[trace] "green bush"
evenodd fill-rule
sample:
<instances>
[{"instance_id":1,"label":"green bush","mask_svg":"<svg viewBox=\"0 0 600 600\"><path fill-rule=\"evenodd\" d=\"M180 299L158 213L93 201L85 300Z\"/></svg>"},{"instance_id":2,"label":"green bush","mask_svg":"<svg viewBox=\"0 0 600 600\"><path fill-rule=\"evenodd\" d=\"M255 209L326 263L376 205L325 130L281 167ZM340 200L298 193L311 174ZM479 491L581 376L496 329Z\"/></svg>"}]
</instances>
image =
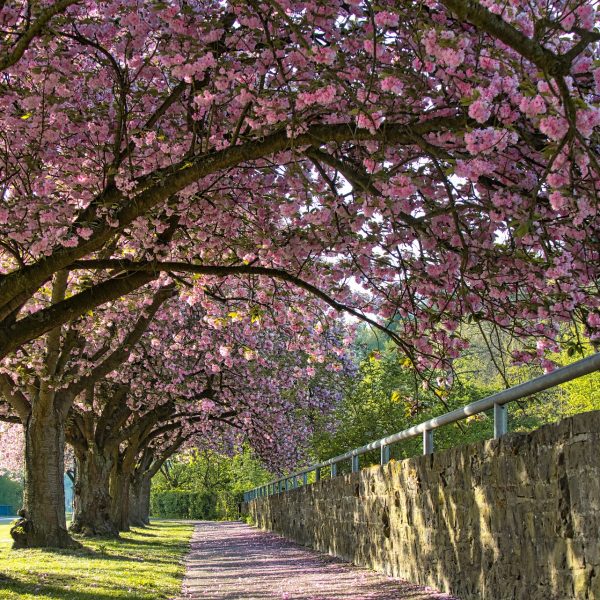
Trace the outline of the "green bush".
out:
<instances>
[{"instance_id":1,"label":"green bush","mask_svg":"<svg viewBox=\"0 0 600 600\"><path fill-rule=\"evenodd\" d=\"M217 519L217 495L208 491L198 492L177 489L164 491L154 492L151 498L151 510L152 516L160 518L196 519L205 520Z\"/></svg>"},{"instance_id":2,"label":"green bush","mask_svg":"<svg viewBox=\"0 0 600 600\"><path fill-rule=\"evenodd\" d=\"M22 483L13 479L7 475L0 475L0 505L11 505L13 514L16 514L16 511L20 509L22 505L22 500L23 488Z\"/></svg>"}]
</instances>

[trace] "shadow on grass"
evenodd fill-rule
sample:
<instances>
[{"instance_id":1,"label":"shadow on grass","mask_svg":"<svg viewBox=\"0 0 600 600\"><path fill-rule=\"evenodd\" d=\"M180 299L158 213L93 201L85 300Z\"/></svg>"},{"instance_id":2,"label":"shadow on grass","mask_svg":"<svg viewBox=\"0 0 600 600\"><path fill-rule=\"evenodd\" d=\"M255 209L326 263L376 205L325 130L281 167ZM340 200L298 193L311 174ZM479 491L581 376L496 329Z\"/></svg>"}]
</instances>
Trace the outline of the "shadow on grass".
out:
<instances>
[{"instance_id":1,"label":"shadow on grass","mask_svg":"<svg viewBox=\"0 0 600 600\"><path fill-rule=\"evenodd\" d=\"M2 572L0 572L0 586L3 587L6 585L9 585L13 583L17 582L17 580L10 576Z\"/></svg>"},{"instance_id":2,"label":"shadow on grass","mask_svg":"<svg viewBox=\"0 0 600 600\"><path fill-rule=\"evenodd\" d=\"M91 560L133 562L161 564L173 563L172 558L167 557L163 559L156 557L150 557L128 554L128 550L135 552L137 541L132 544L130 539L117 546L104 551L96 550L88 547L78 550L55 549L51 548L38 549L41 553L62 556L66 558L74 558ZM171 550L178 544L169 544L159 543L153 544L147 543L144 548L151 549L167 548ZM14 551L19 553L19 550ZM0 584L2 580L0 577Z\"/></svg>"},{"instance_id":3,"label":"shadow on grass","mask_svg":"<svg viewBox=\"0 0 600 600\"><path fill-rule=\"evenodd\" d=\"M141 530L135 529L137 530L134 530L135 535L142 537L149 537L156 538L160 537L159 535L154 533L150 533L145 530Z\"/></svg>"},{"instance_id":4,"label":"shadow on grass","mask_svg":"<svg viewBox=\"0 0 600 600\"><path fill-rule=\"evenodd\" d=\"M139 599L150 600L156 598L167 597L163 595L156 595L155 591L149 590L145 592L137 593L124 594L124 590L120 589L114 591L109 590L97 591L83 591L79 590L75 591L67 587L63 587L56 585L40 583L25 583L12 579L7 584L4 580L0 580L3 590L12 592L21 596L30 595L58 599L72 600L74 597L78 600L114 600L119 597L131 599Z\"/></svg>"}]
</instances>

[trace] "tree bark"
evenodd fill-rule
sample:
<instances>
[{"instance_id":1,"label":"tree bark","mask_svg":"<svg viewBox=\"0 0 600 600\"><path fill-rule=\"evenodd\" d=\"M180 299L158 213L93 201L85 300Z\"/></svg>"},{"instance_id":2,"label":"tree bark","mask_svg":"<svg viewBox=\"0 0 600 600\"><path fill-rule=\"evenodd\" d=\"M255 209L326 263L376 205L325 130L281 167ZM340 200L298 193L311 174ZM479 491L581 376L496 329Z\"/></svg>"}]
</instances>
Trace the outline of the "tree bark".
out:
<instances>
[{"instance_id":1,"label":"tree bark","mask_svg":"<svg viewBox=\"0 0 600 600\"><path fill-rule=\"evenodd\" d=\"M77 467L76 472L76 480L74 488L74 506L73 523L69 529L73 532L89 536L119 537L119 532L111 518L111 499L109 491L110 476L112 464L112 457L104 453L93 444L85 450L76 450Z\"/></svg>"},{"instance_id":2,"label":"tree bark","mask_svg":"<svg viewBox=\"0 0 600 600\"><path fill-rule=\"evenodd\" d=\"M111 519L114 526L117 530L125 532L130 531L129 520L129 491L130 475L129 471L123 469L117 460L111 472L110 483L111 507Z\"/></svg>"},{"instance_id":3,"label":"tree bark","mask_svg":"<svg viewBox=\"0 0 600 600\"><path fill-rule=\"evenodd\" d=\"M130 526L143 527L149 524L150 496L150 477L144 475L138 478L134 478L130 485L129 516Z\"/></svg>"},{"instance_id":4,"label":"tree bark","mask_svg":"<svg viewBox=\"0 0 600 600\"><path fill-rule=\"evenodd\" d=\"M151 477L148 477L143 480L141 488L140 507L141 514L142 520L146 525L150 525L150 510L151 488Z\"/></svg>"},{"instance_id":5,"label":"tree bark","mask_svg":"<svg viewBox=\"0 0 600 600\"><path fill-rule=\"evenodd\" d=\"M64 485L64 421L52 398L33 403L30 415L25 425L25 475L23 507L19 513L21 518L10 531L14 541L13 548L55 547L60 548L76 548L82 546L68 535L66 524Z\"/></svg>"}]
</instances>

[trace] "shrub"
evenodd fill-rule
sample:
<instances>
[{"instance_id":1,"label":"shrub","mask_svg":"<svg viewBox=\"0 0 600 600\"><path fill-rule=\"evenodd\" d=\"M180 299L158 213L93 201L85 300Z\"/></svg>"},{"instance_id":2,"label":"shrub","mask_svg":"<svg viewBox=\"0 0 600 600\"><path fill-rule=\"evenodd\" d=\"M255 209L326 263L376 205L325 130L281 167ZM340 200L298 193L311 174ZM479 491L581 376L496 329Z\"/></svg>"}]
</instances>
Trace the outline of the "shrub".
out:
<instances>
[{"instance_id":1,"label":"shrub","mask_svg":"<svg viewBox=\"0 0 600 600\"><path fill-rule=\"evenodd\" d=\"M160 518L168 518L191 519L209 520L217 518L217 496L209 491L197 492L185 490L168 490L153 493L151 499L151 510L152 516Z\"/></svg>"}]
</instances>

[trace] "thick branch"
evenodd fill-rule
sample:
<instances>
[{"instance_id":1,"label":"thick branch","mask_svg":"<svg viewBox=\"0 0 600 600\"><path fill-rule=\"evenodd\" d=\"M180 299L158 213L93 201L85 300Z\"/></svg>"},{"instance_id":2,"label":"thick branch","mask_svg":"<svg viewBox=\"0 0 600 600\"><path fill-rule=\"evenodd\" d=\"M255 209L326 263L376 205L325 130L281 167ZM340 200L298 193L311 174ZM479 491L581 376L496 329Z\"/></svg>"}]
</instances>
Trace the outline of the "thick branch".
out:
<instances>
[{"instance_id":1,"label":"thick branch","mask_svg":"<svg viewBox=\"0 0 600 600\"><path fill-rule=\"evenodd\" d=\"M0 358L27 342L40 336L54 328L75 319L98 306L123 296L143 286L156 278L156 274L139 272L128 275L112 278L67 299L37 312L14 323L10 327L0 328Z\"/></svg>"},{"instance_id":2,"label":"thick branch","mask_svg":"<svg viewBox=\"0 0 600 600\"><path fill-rule=\"evenodd\" d=\"M0 377L0 391L4 397L4 398L16 413L22 424L26 424L31 412L31 404L24 395L17 387L9 376L1 372Z\"/></svg>"},{"instance_id":3,"label":"thick branch","mask_svg":"<svg viewBox=\"0 0 600 600\"><path fill-rule=\"evenodd\" d=\"M533 63L542 71L554 76L567 74L570 67L569 61L557 56L534 40L529 38L520 31L508 23L475 0L441 0L442 4L459 18L468 21L492 37L499 40Z\"/></svg>"},{"instance_id":4,"label":"thick branch","mask_svg":"<svg viewBox=\"0 0 600 600\"><path fill-rule=\"evenodd\" d=\"M241 274L266 276L288 282L306 291L315 296L339 312L346 312L367 323L390 336L399 346L404 347L404 343L395 333L356 309L339 302L316 286L300 278L281 269L248 265L233 265L229 266L211 265L200 265L169 261L136 262L127 260L84 260L78 261L71 266L72 269L104 269L121 270L129 272L140 271L150 272L155 274L161 271L170 272L180 272L222 277Z\"/></svg>"},{"instance_id":5,"label":"thick branch","mask_svg":"<svg viewBox=\"0 0 600 600\"><path fill-rule=\"evenodd\" d=\"M77 3L80 0L58 0L41 12L37 18L23 34L12 50L8 55L0 59L0 73L19 61L31 43L33 39L41 33L43 29L54 16L65 11L70 6Z\"/></svg>"},{"instance_id":6,"label":"thick branch","mask_svg":"<svg viewBox=\"0 0 600 600\"><path fill-rule=\"evenodd\" d=\"M263 138L196 157L156 171L140 180L137 194L128 200L114 187L106 191L92 203L95 208L84 212L79 221L88 223L95 232L88 240L83 240L74 248L61 247L36 263L12 272L0 278L0 315L6 314L11 308L14 299L24 291L36 289L55 272L69 266L72 262L98 250L115 234L168 198L201 179L216 172L234 167L246 162L258 160L279 152L303 146L318 146L330 142L363 141L376 140L384 143L409 145L414 143L414 135L422 136L434 132L458 130L464 127L466 122L464 117L438 117L408 125L388 123L373 133L366 129L359 129L350 124L313 125L304 133L290 140L284 129ZM110 227L104 219L96 219L96 207L103 205L120 205L121 207L114 216L120 225L116 228Z\"/></svg>"}]
</instances>

